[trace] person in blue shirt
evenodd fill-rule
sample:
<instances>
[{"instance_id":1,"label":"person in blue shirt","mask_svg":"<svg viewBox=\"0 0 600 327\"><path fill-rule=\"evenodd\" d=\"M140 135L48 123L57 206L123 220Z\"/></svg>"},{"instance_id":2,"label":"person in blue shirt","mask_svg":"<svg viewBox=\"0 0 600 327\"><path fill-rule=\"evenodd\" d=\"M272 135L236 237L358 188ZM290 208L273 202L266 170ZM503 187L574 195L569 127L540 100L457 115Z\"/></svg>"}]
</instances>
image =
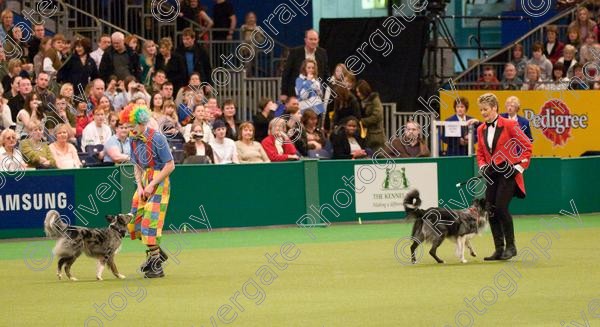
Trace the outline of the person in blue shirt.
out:
<instances>
[{"instance_id":1,"label":"person in blue shirt","mask_svg":"<svg viewBox=\"0 0 600 327\"><path fill-rule=\"evenodd\" d=\"M461 126L461 137L448 137L442 136L443 143L447 143L446 156L468 156L468 126ZM469 102L467 98L463 97L459 97L454 100L453 107L456 114L446 119L446 122L468 122L474 118L467 115L469 107ZM473 144L477 142L476 134L473 132ZM473 130L474 132L476 129L476 125Z\"/></svg>"},{"instance_id":2,"label":"person in blue shirt","mask_svg":"<svg viewBox=\"0 0 600 327\"><path fill-rule=\"evenodd\" d=\"M129 162L131 159L131 141L129 137L130 127L129 123L122 124L120 121L117 121L116 126L116 133L110 136L107 140L104 145L104 149L105 155L103 161L108 162L120 163Z\"/></svg>"},{"instance_id":3,"label":"person in blue shirt","mask_svg":"<svg viewBox=\"0 0 600 327\"><path fill-rule=\"evenodd\" d=\"M531 134L530 124L528 120L524 117L518 115L518 111L520 110L520 100L515 96L511 96L506 99L505 106L506 112L501 114L502 117L517 121L519 126L526 136L533 142L533 138Z\"/></svg>"},{"instance_id":4,"label":"person in blue shirt","mask_svg":"<svg viewBox=\"0 0 600 327\"><path fill-rule=\"evenodd\" d=\"M137 188L133 196L131 209L132 221L128 226L132 239L141 239L142 243L147 246L147 258L141 268L147 278L155 278L164 276L162 264L169 257L158 247L161 241L164 222L170 195L170 175L175 169L174 161L165 136L157 131L147 127L151 114L147 106L129 105L120 114L120 123L133 125L131 132L131 161L134 165L135 177Z\"/></svg>"}]
</instances>

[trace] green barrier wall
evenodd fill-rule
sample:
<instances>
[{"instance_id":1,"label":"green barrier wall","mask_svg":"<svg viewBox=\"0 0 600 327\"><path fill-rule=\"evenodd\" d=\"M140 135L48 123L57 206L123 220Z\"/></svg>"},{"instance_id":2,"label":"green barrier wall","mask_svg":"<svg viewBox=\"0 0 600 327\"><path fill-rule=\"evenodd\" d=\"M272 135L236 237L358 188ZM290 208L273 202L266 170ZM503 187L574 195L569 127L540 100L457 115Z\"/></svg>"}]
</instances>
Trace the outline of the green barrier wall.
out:
<instances>
[{"instance_id":1,"label":"green barrier wall","mask_svg":"<svg viewBox=\"0 0 600 327\"><path fill-rule=\"evenodd\" d=\"M353 189L345 184L342 177L350 178L354 176L354 165L373 163L369 160L307 161L285 163L219 166L213 165L191 166L178 166L171 177L172 189L165 230L193 229L207 229L209 221L211 228L263 226L272 225L293 225L307 213L317 216L311 208L334 208L340 215L336 218L331 211L323 210L325 216L330 222L355 221L360 216L362 220L396 219L404 217L404 212L355 214L354 202L344 209L334 204L333 196L337 190L344 189L354 195ZM574 199L580 213L589 212L600 212L600 194L596 189L600 182L600 173L597 168L600 164L600 157L570 159L550 158L534 158L525 174L527 196L526 200L514 199L511 204L511 213L516 214L558 214L561 209L570 209L569 200ZM107 226L104 217L108 213L129 212L131 197L135 189L131 166L71 170L49 170L24 172L29 176L46 176L70 174L75 177L76 201L75 206L91 227ZM455 186L457 182L466 180L475 175L477 167L473 158L465 157L448 158L402 159L395 163L438 162L438 199L461 201L459 190ZM42 217L40 217L40 228L0 230L0 238L29 237L43 236ZM101 202L96 192L103 184L121 192L110 201ZM97 207L97 214L82 209L92 207L92 200ZM472 197L462 188L469 202ZM81 225L81 220L74 223ZM383 167L385 161L379 163Z\"/></svg>"}]
</instances>

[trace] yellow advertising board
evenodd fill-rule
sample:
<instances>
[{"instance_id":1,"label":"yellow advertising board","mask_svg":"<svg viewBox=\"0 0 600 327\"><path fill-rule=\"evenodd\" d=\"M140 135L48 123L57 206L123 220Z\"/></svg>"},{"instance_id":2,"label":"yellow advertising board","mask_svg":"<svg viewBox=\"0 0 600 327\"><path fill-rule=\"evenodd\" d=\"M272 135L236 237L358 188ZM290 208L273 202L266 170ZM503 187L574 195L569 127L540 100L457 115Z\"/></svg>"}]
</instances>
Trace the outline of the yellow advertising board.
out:
<instances>
[{"instance_id":1,"label":"yellow advertising board","mask_svg":"<svg viewBox=\"0 0 600 327\"><path fill-rule=\"evenodd\" d=\"M521 106L518 114L529 120L533 139L533 156L540 156L578 157L583 153L590 150L600 150L600 145L598 141L600 137L600 91L580 91L567 90L563 91L491 91L498 97L499 103L498 113L505 113L505 101L510 96L515 96L519 98ZM440 92L441 106L440 120L445 120L454 114L453 105L455 97L460 96L467 98L470 104L467 114L482 121L482 117L477 106L477 98L488 91L479 90L475 91L457 91Z\"/></svg>"}]
</instances>

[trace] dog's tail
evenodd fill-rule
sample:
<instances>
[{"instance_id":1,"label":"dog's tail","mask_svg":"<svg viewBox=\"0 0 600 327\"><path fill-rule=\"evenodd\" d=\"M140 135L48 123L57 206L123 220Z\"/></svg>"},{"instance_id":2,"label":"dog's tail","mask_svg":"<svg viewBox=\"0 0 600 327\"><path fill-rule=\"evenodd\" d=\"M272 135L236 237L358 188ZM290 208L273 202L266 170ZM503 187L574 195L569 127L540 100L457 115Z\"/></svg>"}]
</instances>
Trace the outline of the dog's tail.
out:
<instances>
[{"instance_id":1,"label":"dog's tail","mask_svg":"<svg viewBox=\"0 0 600 327\"><path fill-rule=\"evenodd\" d=\"M46 236L50 238L58 238L63 236L68 226L61 218L60 214L55 210L50 210L47 214L45 218L44 224L44 228Z\"/></svg>"}]
</instances>

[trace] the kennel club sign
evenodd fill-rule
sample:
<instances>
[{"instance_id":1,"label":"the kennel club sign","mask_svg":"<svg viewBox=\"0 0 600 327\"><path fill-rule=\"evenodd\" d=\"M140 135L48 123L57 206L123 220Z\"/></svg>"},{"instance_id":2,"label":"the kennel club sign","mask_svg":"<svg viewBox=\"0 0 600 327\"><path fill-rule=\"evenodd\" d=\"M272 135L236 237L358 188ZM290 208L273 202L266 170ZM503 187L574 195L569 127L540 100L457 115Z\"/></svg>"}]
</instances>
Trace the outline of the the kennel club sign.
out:
<instances>
[{"instance_id":1,"label":"the kennel club sign","mask_svg":"<svg viewBox=\"0 0 600 327\"><path fill-rule=\"evenodd\" d=\"M393 212L404 211L403 200L406 194L413 189L418 189L423 200L422 207L426 208L433 206L437 206L438 198L438 192L437 163L416 163L400 164L396 162L394 166L385 168L380 165L355 165L355 172L356 213L362 213L385 212Z\"/></svg>"},{"instance_id":2,"label":"the kennel club sign","mask_svg":"<svg viewBox=\"0 0 600 327\"><path fill-rule=\"evenodd\" d=\"M69 209L75 201L74 188L74 176L64 175L66 176L22 176L16 180L18 178L7 178L4 184L0 190L0 229L37 228L42 228L44 218L48 210L54 209L67 216L71 216L71 210Z\"/></svg>"}]
</instances>

